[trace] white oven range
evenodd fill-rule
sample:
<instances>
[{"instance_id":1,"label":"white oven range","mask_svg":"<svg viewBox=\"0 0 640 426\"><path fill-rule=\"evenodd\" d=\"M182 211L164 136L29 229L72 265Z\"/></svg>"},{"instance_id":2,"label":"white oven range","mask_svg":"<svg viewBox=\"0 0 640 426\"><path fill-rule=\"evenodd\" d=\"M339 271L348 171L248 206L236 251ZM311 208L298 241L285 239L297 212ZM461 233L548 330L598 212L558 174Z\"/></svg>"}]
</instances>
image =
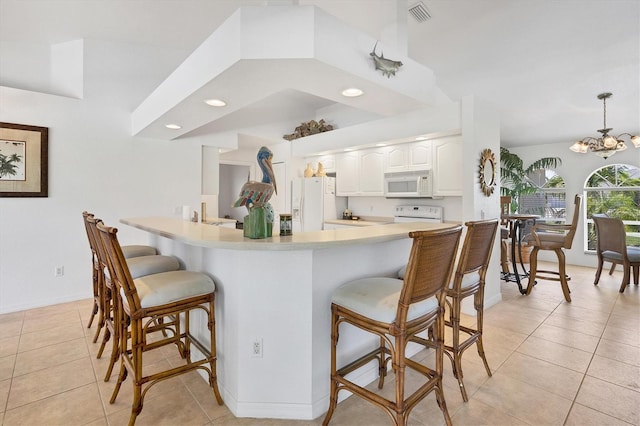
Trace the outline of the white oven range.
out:
<instances>
[{"instance_id":1,"label":"white oven range","mask_svg":"<svg viewBox=\"0 0 640 426\"><path fill-rule=\"evenodd\" d=\"M395 206L394 223L418 222L439 223L443 223L443 207L437 206L426 206L404 205Z\"/></svg>"}]
</instances>

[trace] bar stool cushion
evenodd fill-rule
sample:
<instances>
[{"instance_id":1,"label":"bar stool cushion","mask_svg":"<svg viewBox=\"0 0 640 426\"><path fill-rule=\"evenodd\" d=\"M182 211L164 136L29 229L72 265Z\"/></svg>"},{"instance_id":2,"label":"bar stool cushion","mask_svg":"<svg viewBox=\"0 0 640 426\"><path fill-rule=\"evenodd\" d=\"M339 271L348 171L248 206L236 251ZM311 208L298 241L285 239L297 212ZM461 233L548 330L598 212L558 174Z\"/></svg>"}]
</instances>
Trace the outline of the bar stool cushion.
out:
<instances>
[{"instance_id":1,"label":"bar stool cushion","mask_svg":"<svg viewBox=\"0 0 640 426\"><path fill-rule=\"evenodd\" d=\"M155 274L164 272L175 271L180 269L179 261L174 256L154 255L149 256L143 256L126 259L132 278L135 279L147 275ZM104 269L105 278L111 282L111 278L108 269Z\"/></svg>"},{"instance_id":2,"label":"bar stool cushion","mask_svg":"<svg viewBox=\"0 0 640 426\"><path fill-rule=\"evenodd\" d=\"M215 291L215 284L213 280L203 273L191 271L179 270L144 276L133 280L135 285L142 309L166 304L197 296L211 293ZM127 303L126 297L123 297L123 304Z\"/></svg>"},{"instance_id":3,"label":"bar stool cushion","mask_svg":"<svg viewBox=\"0 0 640 426\"><path fill-rule=\"evenodd\" d=\"M123 254L126 259L143 256L157 255L157 251L154 247L143 245L128 245L126 246L122 246L122 250Z\"/></svg>"},{"instance_id":4,"label":"bar stool cushion","mask_svg":"<svg viewBox=\"0 0 640 426\"><path fill-rule=\"evenodd\" d=\"M474 272L463 275L460 289L464 289L476 284L480 281L480 274L479 270ZM448 288L453 289L454 288L455 274L454 277L450 282Z\"/></svg>"},{"instance_id":5,"label":"bar stool cushion","mask_svg":"<svg viewBox=\"0 0 640 426\"><path fill-rule=\"evenodd\" d=\"M126 260L131 276L135 279L143 276L172 271L176 271L180 269L180 265L178 260L175 256L154 255L152 256L143 256L131 258Z\"/></svg>"},{"instance_id":6,"label":"bar stool cushion","mask_svg":"<svg viewBox=\"0 0 640 426\"><path fill-rule=\"evenodd\" d=\"M403 285L403 281L395 278L381 277L372 277L351 281L336 289L332 297L332 303L339 305L354 312L380 322L391 323L396 317L400 295ZM408 312L407 322L433 311L438 308L437 297L433 296L429 298L411 305Z\"/></svg>"}]
</instances>

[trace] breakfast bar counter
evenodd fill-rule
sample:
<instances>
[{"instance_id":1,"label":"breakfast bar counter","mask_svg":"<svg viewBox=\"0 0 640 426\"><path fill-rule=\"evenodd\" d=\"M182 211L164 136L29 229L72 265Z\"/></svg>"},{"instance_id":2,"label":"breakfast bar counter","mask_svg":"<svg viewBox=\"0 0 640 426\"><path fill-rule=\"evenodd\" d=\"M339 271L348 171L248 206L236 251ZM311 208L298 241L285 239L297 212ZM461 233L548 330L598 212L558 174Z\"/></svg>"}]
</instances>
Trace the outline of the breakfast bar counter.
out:
<instances>
[{"instance_id":1,"label":"breakfast bar counter","mask_svg":"<svg viewBox=\"0 0 640 426\"><path fill-rule=\"evenodd\" d=\"M148 217L122 219L121 223L149 232L149 241L163 253L178 256L186 269L206 272L216 282L216 320L219 386L226 405L236 417L281 418L310 420L320 416L327 410L330 381L330 313L331 295L336 288L349 280L373 276L394 276L408 259L411 243L408 233L413 230L448 228L457 224L423 223L403 223L311 232L254 240L243 237L243 231L206 224L184 221L177 218ZM344 354L376 347L377 338L361 334L360 330L345 328L340 333L346 337L338 355L338 364ZM377 367L371 367L356 380L363 385L377 379ZM207 336L205 319L193 318L193 324L200 324L196 334L205 341Z\"/></svg>"}]
</instances>

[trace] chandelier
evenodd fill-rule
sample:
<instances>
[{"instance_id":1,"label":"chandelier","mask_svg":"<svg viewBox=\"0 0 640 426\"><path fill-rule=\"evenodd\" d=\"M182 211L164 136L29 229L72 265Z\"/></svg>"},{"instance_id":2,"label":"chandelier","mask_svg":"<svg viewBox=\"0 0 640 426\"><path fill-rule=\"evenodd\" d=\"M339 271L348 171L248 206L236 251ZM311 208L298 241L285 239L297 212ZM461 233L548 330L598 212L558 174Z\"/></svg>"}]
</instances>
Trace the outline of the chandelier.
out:
<instances>
[{"instance_id":1,"label":"chandelier","mask_svg":"<svg viewBox=\"0 0 640 426\"><path fill-rule=\"evenodd\" d=\"M607 133L613 129L606 127L606 100L613 95L610 93L600 93L597 98L603 100L604 124L602 129L596 130L603 135L597 138L587 137L574 143L570 148L573 152L582 153L591 152L605 159L613 155L617 152L626 150L627 148L624 138L628 137L630 142L638 149L640 146L640 136L624 133L618 136L612 136Z\"/></svg>"}]
</instances>

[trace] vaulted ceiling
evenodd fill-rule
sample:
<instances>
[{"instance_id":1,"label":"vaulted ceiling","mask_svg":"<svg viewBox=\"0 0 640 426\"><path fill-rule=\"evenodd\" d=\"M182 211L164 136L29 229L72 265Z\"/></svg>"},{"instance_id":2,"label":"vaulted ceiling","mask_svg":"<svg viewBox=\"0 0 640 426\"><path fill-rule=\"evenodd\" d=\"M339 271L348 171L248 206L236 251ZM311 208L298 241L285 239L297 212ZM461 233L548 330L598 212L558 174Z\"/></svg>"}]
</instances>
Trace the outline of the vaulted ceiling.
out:
<instances>
[{"instance_id":1,"label":"vaulted ceiling","mask_svg":"<svg viewBox=\"0 0 640 426\"><path fill-rule=\"evenodd\" d=\"M213 34L240 6L314 5L365 35L364 41L379 40L386 45L385 56L406 58L416 63L406 63L395 78L399 82L409 74L408 67L432 70L438 90L437 102L447 99L455 101L466 95L475 95L492 103L502 114L501 144L508 147L550 143L572 144L576 139L597 135L596 130L602 127L602 103L595 97L602 92L613 92L607 104L607 125L614 128L614 133L640 133L640 0L422 0L432 17L420 23L405 11L417 0L175 0L155 1L97 0L93 1L55 0L1 0L0 5L0 85L40 91L50 90L47 78L37 65L45 65L49 46L73 40L84 39L85 96L98 96L106 102L117 102L132 113ZM328 108L340 101L327 94L306 92L294 87L279 89L274 93L252 101L205 126L195 126L192 135L223 131L245 125L260 127L273 123L314 118L318 109ZM385 92L359 99L369 107L345 102L345 121L384 116L386 112L372 106L385 102ZM232 88L242 89L242 79L225 81ZM424 81L421 77L408 82L419 90ZM380 75L381 85L390 83L386 77ZM366 57L371 46L361 53Z\"/></svg>"}]
</instances>

